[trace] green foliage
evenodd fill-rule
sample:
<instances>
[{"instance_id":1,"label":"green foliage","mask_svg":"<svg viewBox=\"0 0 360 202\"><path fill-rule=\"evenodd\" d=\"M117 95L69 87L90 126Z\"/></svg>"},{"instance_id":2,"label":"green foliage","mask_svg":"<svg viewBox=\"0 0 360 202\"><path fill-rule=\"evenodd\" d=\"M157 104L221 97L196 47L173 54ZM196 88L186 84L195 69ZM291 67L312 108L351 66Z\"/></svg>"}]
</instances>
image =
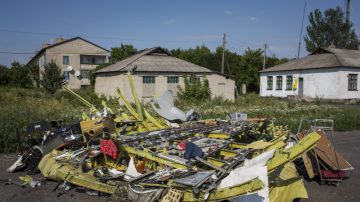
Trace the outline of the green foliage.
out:
<instances>
[{"instance_id":1,"label":"green foliage","mask_svg":"<svg viewBox=\"0 0 360 202\"><path fill-rule=\"evenodd\" d=\"M359 42L357 36L355 32L352 28L352 23L347 23L342 10L339 6L334 9L332 8L325 10L324 14L318 9L317 9L310 13L308 17L310 24L307 28L307 36L304 37L305 42L307 51L311 52L315 51L318 47L327 47L333 44L336 48L351 49L359 50Z\"/></svg>"},{"instance_id":2,"label":"green foliage","mask_svg":"<svg viewBox=\"0 0 360 202\"><path fill-rule=\"evenodd\" d=\"M41 72L42 76L42 78L41 83L43 87L48 93L53 94L65 84L64 77L65 79L64 74L61 73L61 69L53 62L52 62L47 65L46 66L44 72Z\"/></svg>"},{"instance_id":3,"label":"green foliage","mask_svg":"<svg viewBox=\"0 0 360 202\"><path fill-rule=\"evenodd\" d=\"M332 104L323 102L320 106L317 102L305 102L293 101L297 104L289 106L287 100L273 97L262 98L257 94L251 93L246 95L241 96L234 101L225 100L221 97L217 97L211 100L206 100L193 104L179 100L175 103L178 108L185 110L194 109L195 111L200 113L204 119L211 118L226 118L227 113L234 112L243 112L248 114L248 117L272 117L276 125L287 125L292 132L295 133L299 125L301 118L333 119L335 122L335 130L342 131L360 129L360 109L346 105Z\"/></svg>"},{"instance_id":4,"label":"green foliage","mask_svg":"<svg viewBox=\"0 0 360 202\"><path fill-rule=\"evenodd\" d=\"M35 83L36 87L40 87L40 70L38 64L34 62L30 63L26 65L27 70L28 68L29 74L33 82Z\"/></svg>"},{"instance_id":5,"label":"green foliage","mask_svg":"<svg viewBox=\"0 0 360 202\"><path fill-rule=\"evenodd\" d=\"M4 86L9 85L9 84L11 80L10 75L9 76L10 72L10 68L9 70L6 66L0 65L0 86Z\"/></svg>"},{"instance_id":6,"label":"green foliage","mask_svg":"<svg viewBox=\"0 0 360 202\"><path fill-rule=\"evenodd\" d=\"M82 105L72 105L73 99L59 98L58 99L45 93L44 89L38 88L29 89L14 87L0 87L0 101L1 105L0 110L0 133L0 152L10 152L15 151L17 145L16 142L16 127L19 127L20 132L24 132L28 123L36 122L44 120L48 121L57 120L62 120L67 124L80 120L82 112L88 109Z\"/></svg>"},{"instance_id":7,"label":"green foliage","mask_svg":"<svg viewBox=\"0 0 360 202\"><path fill-rule=\"evenodd\" d=\"M136 53L137 51L138 50L131 45L122 44L121 42L121 46L119 47L117 47L111 48L111 62L116 62L124 59Z\"/></svg>"},{"instance_id":8,"label":"green foliage","mask_svg":"<svg viewBox=\"0 0 360 202\"><path fill-rule=\"evenodd\" d=\"M263 58L261 49L253 50L248 48L242 56L234 52L228 51L230 50L225 50L225 62L224 73L230 75L235 76L236 80L236 85L239 86L244 82L248 87L248 91L253 92L258 92L259 88L259 75L258 71L261 70L262 66ZM183 50L181 49L174 49L169 52L174 56L179 58L190 62L210 69L217 72L221 72L222 51L222 47L217 47L215 52L211 52L210 49L203 45L195 48L191 48ZM279 59L274 55L271 57L266 57L266 67L269 67L287 62L289 60L285 58Z\"/></svg>"},{"instance_id":9,"label":"green foliage","mask_svg":"<svg viewBox=\"0 0 360 202\"><path fill-rule=\"evenodd\" d=\"M10 79L9 85L19 87L25 88L29 88L33 86L29 71L23 64L22 66L19 62L15 62L15 60L11 65L11 67L9 71L8 70L8 75Z\"/></svg>"},{"instance_id":10,"label":"green foliage","mask_svg":"<svg viewBox=\"0 0 360 202\"><path fill-rule=\"evenodd\" d=\"M183 88L179 86L178 89L178 94L179 99L188 102L192 103L196 103L209 99L211 99L211 91L209 86L209 82L206 77L201 81L199 77L195 77L195 75L191 75L189 79L187 76L184 76L184 88Z\"/></svg>"}]
</instances>

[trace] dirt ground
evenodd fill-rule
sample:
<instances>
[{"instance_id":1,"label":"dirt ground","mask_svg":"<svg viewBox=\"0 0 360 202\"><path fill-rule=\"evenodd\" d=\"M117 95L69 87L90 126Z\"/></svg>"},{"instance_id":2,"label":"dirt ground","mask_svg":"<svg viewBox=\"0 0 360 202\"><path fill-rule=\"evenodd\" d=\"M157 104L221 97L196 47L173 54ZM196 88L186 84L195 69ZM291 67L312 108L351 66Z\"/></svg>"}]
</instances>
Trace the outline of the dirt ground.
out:
<instances>
[{"instance_id":1,"label":"dirt ground","mask_svg":"<svg viewBox=\"0 0 360 202\"><path fill-rule=\"evenodd\" d=\"M348 174L349 178L343 181L343 183L338 187L331 185L321 185L316 181L305 181L305 185L308 191L309 199L304 201L318 202L339 201L350 201L348 202L360 201L360 146L360 131L351 131L349 132L336 132L334 135L335 147L353 166L356 170L349 171ZM111 198L102 196L91 196L84 193L80 193L73 189L57 198L57 193L52 191L57 186L57 182L50 181L46 181L46 184L37 188L32 188L28 187L24 188L14 185L5 185L0 182L0 201L65 201L69 202L74 201L111 201ZM11 174L6 172L6 169L13 163L16 158L16 154L0 154L0 179L6 179L10 178L16 181L18 177L26 174L20 172ZM39 173L36 177L42 177Z\"/></svg>"}]
</instances>

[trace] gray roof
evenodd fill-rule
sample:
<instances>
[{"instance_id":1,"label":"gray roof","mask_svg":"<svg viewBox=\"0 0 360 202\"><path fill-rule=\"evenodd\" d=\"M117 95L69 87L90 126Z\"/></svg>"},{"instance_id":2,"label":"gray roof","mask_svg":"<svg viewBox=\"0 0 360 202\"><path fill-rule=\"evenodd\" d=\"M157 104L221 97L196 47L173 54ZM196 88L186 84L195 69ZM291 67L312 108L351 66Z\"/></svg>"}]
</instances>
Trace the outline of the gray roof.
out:
<instances>
[{"instance_id":1,"label":"gray roof","mask_svg":"<svg viewBox=\"0 0 360 202\"><path fill-rule=\"evenodd\" d=\"M148 49L129 57L125 59L110 65L102 69L97 71L96 73L116 72L125 72L129 71L136 65L137 67L136 72L164 72L187 73L217 73L206 68L186 61L172 56L167 52L164 49L157 47Z\"/></svg>"},{"instance_id":2,"label":"gray roof","mask_svg":"<svg viewBox=\"0 0 360 202\"><path fill-rule=\"evenodd\" d=\"M106 52L110 52L109 50L102 47L83 38L79 37L73 37L75 38L68 39L58 43L56 43L41 49L39 52L37 52L35 56L31 58L29 62L28 61L28 65L30 63L41 54L46 50L59 45L63 44L79 39L84 41L97 47L106 51Z\"/></svg>"},{"instance_id":3,"label":"gray roof","mask_svg":"<svg viewBox=\"0 0 360 202\"><path fill-rule=\"evenodd\" d=\"M282 64L274 66L270 68L260 71L261 72L287 71L291 70L314 69L324 68L343 67L351 67L360 68L360 51L356 50L339 49L333 48L319 48L308 56Z\"/></svg>"}]
</instances>

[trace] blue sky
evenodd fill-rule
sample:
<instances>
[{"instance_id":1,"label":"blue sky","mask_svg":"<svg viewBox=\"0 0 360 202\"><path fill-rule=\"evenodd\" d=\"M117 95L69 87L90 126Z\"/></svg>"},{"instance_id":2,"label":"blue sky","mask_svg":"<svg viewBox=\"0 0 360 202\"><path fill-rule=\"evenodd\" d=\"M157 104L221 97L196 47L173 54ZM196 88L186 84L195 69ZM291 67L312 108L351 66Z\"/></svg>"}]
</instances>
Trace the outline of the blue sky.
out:
<instances>
[{"instance_id":1,"label":"blue sky","mask_svg":"<svg viewBox=\"0 0 360 202\"><path fill-rule=\"evenodd\" d=\"M61 36L66 38L81 36L99 45L109 49L122 43L133 44L136 48L141 49L159 46L171 49L176 48L188 48L204 44L213 50L221 44L223 32L229 35L227 47L232 51L243 53L246 48L261 48L265 42L269 45L269 54L275 54L279 57L295 57L297 52L304 0L217 0L184 0L180 1L162 0L144 1L134 0L130 1L82 0L73 1L67 0L58 1L52 0L43 1L37 0L2 0L0 10L0 52L11 52L32 53L40 49L42 42L53 42L54 38ZM340 6L344 8L346 0L307 0L307 7L306 14L317 8L322 10L333 7ZM9 65L13 59L25 63L31 58L32 54L6 54L0 53L0 64ZM360 10L360 2L352 0L351 5L351 19L358 35L360 35L360 14L355 12ZM302 40L301 56L308 54L304 48L304 43ZM306 34L307 17L306 15L303 35Z\"/></svg>"}]
</instances>

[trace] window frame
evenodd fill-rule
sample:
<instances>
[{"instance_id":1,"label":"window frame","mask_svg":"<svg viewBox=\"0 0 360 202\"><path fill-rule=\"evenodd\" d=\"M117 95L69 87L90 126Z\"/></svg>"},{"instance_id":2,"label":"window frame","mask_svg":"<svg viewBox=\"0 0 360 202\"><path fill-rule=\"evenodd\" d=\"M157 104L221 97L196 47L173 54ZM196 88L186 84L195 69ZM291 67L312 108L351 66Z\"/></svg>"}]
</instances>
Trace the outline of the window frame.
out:
<instances>
[{"instance_id":1,"label":"window frame","mask_svg":"<svg viewBox=\"0 0 360 202\"><path fill-rule=\"evenodd\" d=\"M293 81L293 76L288 75L287 77L286 75L286 90L293 90L293 85L292 87ZM289 80L290 77L291 80Z\"/></svg>"},{"instance_id":2,"label":"window frame","mask_svg":"<svg viewBox=\"0 0 360 202\"><path fill-rule=\"evenodd\" d=\"M65 71L64 74L64 79L65 81L69 81L70 79L70 72L69 71Z\"/></svg>"},{"instance_id":3,"label":"window frame","mask_svg":"<svg viewBox=\"0 0 360 202\"><path fill-rule=\"evenodd\" d=\"M80 77L83 79L89 79L90 77L90 70L82 69L84 70L80 70ZM86 76L82 76L85 74L82 73L87 72L85 75L88 75Z\"/></svg>"},{"instance_id":4,"label":"window frame","mask_svg":"<svg viewBox=\"0 0 360 202\"><path fill-rule=\"evenodd\" d=\"M282 90L283 76L276 76L276 90Z\"/></svg>"},{"instance_id":5,"label":"window frame","mask_svg":"<svg viewBox=\"0 0 360 202\"><path fill-rule=\"evenodd\" d=\"M63 56L63 64L65 65L69 65L70 63L70 57L68 56ZM67 60L64 59L67 58ZM65 62L66 61L68 62Z\"/></svg>"},{"instance_id":6,"label":"window frame","mask_svg":"<svg viewBox=\"0 0 360 202\"><path fill-rule=\"evenodd\" d=\"M348 91L356 91L358 90L357 87L358 74L348 74Z\"/></svg>"},{"instance_id":7,"label":"window frame","mask_svg":"<svg viewBox=\"0 0 360 202\"><path fill-rule=\"evenodd\" d=\"M98 65L106 63L106 56L100 55L80 55L80 65ZM99 58L103 59L100 61L102 62L96 62L99 61Z\"/></svg>"},{"instance_id":8,"label":"window frame","mask_svg":"<svg viewBox=\"0 0 360 202\"><path fill-rule=\"evenodd\" d=\"M143 84L155 84L156 81L155 76L143 76Z\"/></svg>"},{"instance_id":9,"label":"window frame","mask_svg":"<svg viewBox=\"0 0 360 202\"><path fill-rule=\"evenodd\" d=\"M267 76L267 90L273 90L273 76ZM271 85L269 85L270 83L271 80Z\"/></svg>"},{"instance_id":10,"label":"window frame","mask_svg":"<svg viewBox=\"0 0 360 202\"><path fill-rule=\"evenodd\" d=\"M168 76L167 79L167 83L170 84L178 84L179 82L179 76Z\"/></svg>"}]
</instances>

